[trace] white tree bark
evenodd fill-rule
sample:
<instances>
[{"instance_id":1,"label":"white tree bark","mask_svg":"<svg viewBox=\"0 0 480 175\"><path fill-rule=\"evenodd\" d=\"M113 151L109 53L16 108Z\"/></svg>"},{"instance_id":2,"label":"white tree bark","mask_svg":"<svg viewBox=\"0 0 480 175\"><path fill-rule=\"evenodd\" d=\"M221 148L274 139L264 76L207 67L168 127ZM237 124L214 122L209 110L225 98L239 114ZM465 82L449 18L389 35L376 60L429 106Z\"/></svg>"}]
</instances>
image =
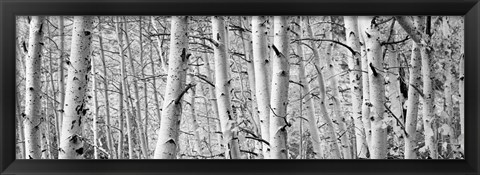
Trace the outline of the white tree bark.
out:
<instances>
[{"instance_id":1,"label":"white tree bark","mask_svg":"<svg viewBox=\"0 0 480 175\"><path fill-rule=\"evenodd\" d=\"M358 27L357 16L345 16L344 19L345 22L346 40L347 45L354 49L358 53L352 54L350 53L348 61L350 72L350 88L352 92L352 116L354 120L356 141L356 155L359 158L367 158L368 146L367 146L365 130L363 123L362 114L362 82L360 46Z\"/></svg>"},{"instance_id":2,"label":"white tree bark","mask_svg":"<svg viewBox=\"0 0 480 175\"><path fill-rule=\"evenodd\" d=\"M182 113L181 100L184 92L188 57L187 55L188 47L188 39L187 16L172 16L171 27L169 61L167 81L164 104L163 102L162 119L160 125L160 129L158 132L158 138L154 155L154 159L174 159L176 158L179 128L181 113Z\"/></svg>"},{"instance_id":3,"label":"white tree bark","mask_svg":"<svg viewBox=\"0 0 480 175\"><path fill-rule=\"evenodd\" d=\"M29 33L28 50L26 62L26 81L25 85L26 89L25 94L25 114L23 122L25 137L25 159L41 159L41 139L40 126L45 119L40 115L42 106L41 97L41 70L41 60L42 56L41 53L42 49L43 33L42 28L45 17L41 16L35 16L31 17Z\"/></svg>"},{"instance_id":4,"label":"white tree bark","mask_svg":"<svg viewBox=\"0 0 480 175\"><path fill-rule=\"evenodd\" d=\"M412 42L412 51L409 72L410 72L409 77L408 95L408 99L406 103L407 107L406 119L405 123L405 127L407 134L405 137L405 152L404 150L405 159L416 159L416 155L415 148L417 144L416 135L417 118L418 114L419 102L419 92L414 88L419 88L421 84L421 77L420 73L421 67L421 62L420 51L418 45L414 42ZM415 25L418 26L418 24Z\"/></svg>"},{"instance_id":5,"label":"white tree bark","mask_svg":"<svg viewBox=\"0 0 480 175\"><path fill-rule=\"evenodd\" d=\"M370 16L362 16L358 18L358 22L364 32L362 34L365 41L369 69L371 69L371 74L369 71L369 76L370 92L371 90L370 97L372 108L370 117L371 123L371 130L372 134L371 139L370 158L375 159L385 159L387 155L387 135L386 131L387 125L384 120L384 109L385 111L384 102L385 100L384 93L385 95L383 62L381 46L380 32L378 27L375 23L375 18Z\"/></svg>"},{"instance_id":6,"label":"white tree bark","mask_svg":"<svg viewBox=\"0 0 480 175\"><path fill-rule=\"evenodd\" d=\"M340 159L341 157L340 148L337 142L337 137L335 133L333 123L328 113L325 102L326 102L326 95L325 84L320 64L320 57L318 52L316 43L314 41L310 41L310 47L313 48L312 50L314 58L314 66L317 72L317 79L319 91L319 98L320 108L321 120L324 124L325 132L323 136L324 140L322 142L327 144L328 149L324 151L326 155L325 158L336 159ZM309 21L308 17L302 18L303 26L305 26L307 35L309 38L313 38L313 33Z\"/></svg>"},{"instance_id":7,"label":"white tree bark","mask_svg":"<svg viewBox=\"0 0 480 175\"><path fill-rule=\"evenodd\" d=\"M459 141L461 146L462 151L463 150L465 149L464 145L465 123L465 84L464 80L465 78L465 69L464 64L465 58L463 54L462 55L460 59L459 72L459 94L460 100L459 98L460 117L461 133L459 137ZM462 50L463 52L463 48L462 46Z\"/></svg>"},{"instance_id":8,"label":"white tree bark","mask_svg":"<svg viewBox=\"0 0 480 175\"><path fill-rule=\"evenodd\" d=\"M60 40L59 42L60 56L58 60L58 81L59 91L58 95L57 100L59 103L57 109L58 113L56 121L57 127L57 131L60 133L64 110L63 108L65 99L65 90L64 77L65 79L64 72L64 25L64 21L63 16L59 16L59 29Z\"/></svg>"},{"instance_id":9,"label":"white tree bark","mask_svg":"<svg viewBox=\"0 0 480 175\"><path fill-rule=\"evenodd\" d=\"M215 64L215 78L216 96L218 104L219 115L224 142L225 150L225 158L230 159L239 159L241 155L239 150L237 133L235 128L238 127L236 121L235 117L232 110L230 100L230 82L228 74L228 64L227 57L228 59L227 49L228 43L226 43L226 30L224 18L220 16L213 16L212 19L212 33L213 39L216 43L214 48Z\"/></svg>"},{"instance_id":10,"label":"white tree bark","mask_svg":"<svg viewBox=\"0 0 480 175\"><path fill-rule=\"evenodd\" d=\"M370 98L370 93L369 74L370 70L368 65L367 54L365 43L365 41L362 33L366 33L363 30L362 26L358 25L361 53L361 59L362 81L362 94L363 98L362 107L362 121L363 123L366 140L367 145L369 150L370 150L371 146L370 147L371 139L371 125L370 114L371 108L370 110L371 105ZM358 19L357 17L357 21L358 23Z\"/></svg>"},{"instance_id":11,"label":"white tree bark","mask_svg":"<svg viewBox=\"0 0 480 175\"><path fill-rule=\"evenodd\" d=\"M96 72L95 59L96 58L92 58L91 61L91 66L92 82L93 100L94 104L93 115L93 125L92 130L93 134L94 154L94 159L98 159L98 138L98 129L97 125L98 121L98 113L99 115L98 108L97 88Z\"/></svg>"},{"instance_id":12,"label":"white tree bark","mask_svg":"<svg viewBox=\"0 0 480 175\"><path fill-rule=\"evenodd\" d=\"M264 16L252 16L252 35L253 55L255 74L255 86L257 101L258 113L260 120L261 133L262 139L268 142L270 138L269 129L270 124L269 120L270 112L270 90L269 92L270 83L268 80L268 73L266 65L268 64L267 47L267 28L266 24L267 18ZM264 143L262 149L265 160L266 159L270 158L270 146Z\"/></svg>"},{"instance_id":13,"label":"white tree bark","mask_svg":"<svg viewBox=\"0 0 480 175\"><path fill-rule=\"evenodd\" d=\"M60 138L60 150L59 159L79 159L83 158L84 148L83 149L82 130L82 118L85 117L87 110L85 94L87 89L87 84L91 67L90 62L90 48L92 36L92 25L93 21L91 16L75 16L74 19L70 59L70 64L68 64L68 74L66 90L65 105L64 107L65 111Z\"/></svg>"},{"instance_id":14,"label":"white tree bark","mask_svg":"<svg viewBox=\"0 0 480 175\"><path fill-rule=\"evenodd\" d=\"M271 153L270 158L275 159L284 159L288 158L288 151L286 146L287 136L286 127L288 126L287 119L288 92L290 71L289 60L289 41L287 20L285 16L274 16L274 44L272 45L275 55L272 59L272 83L271 98L270 105L271 103L270 124L270 141Z\"/></svg>"}]
</instances>

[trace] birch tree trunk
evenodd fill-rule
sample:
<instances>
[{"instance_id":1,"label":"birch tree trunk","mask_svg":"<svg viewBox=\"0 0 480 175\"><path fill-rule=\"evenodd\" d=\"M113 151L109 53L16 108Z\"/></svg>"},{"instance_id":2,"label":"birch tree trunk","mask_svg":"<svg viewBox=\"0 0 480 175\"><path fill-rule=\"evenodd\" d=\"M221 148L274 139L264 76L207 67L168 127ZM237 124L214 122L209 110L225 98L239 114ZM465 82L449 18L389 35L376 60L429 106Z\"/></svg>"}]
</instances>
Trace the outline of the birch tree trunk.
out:
<instances>
[{"instance_id":1,"label":"birch tree trunk","mask_svg":"<svg viewBox=\"0 0 480 175\"><path fill-rule=\"evenodd\" d=\"M40 127L45 118L40 115L42 107L41 96L41 71L42 57L41 53L42 49L43 33L42 28L45 17L41 16L32 16L30 23L28 47L28 51L26 61L26 79L25 88L26 86L25 95L25 114L23 122L24 127L25 147L25 159L40 159L42 154L41 149L41 138Z\"/></svg>"},{"instance_id":2,"label":"birch tree trunk","mask_svg":"<svg viewBox=\"0 0 480 175\"><path fill-rule=\"evenodd\" d=\"M154 155L154 159L175 159L176 157L180 119L182 111L181 100L184 93L188 57L187 53L188 49L188 34L187 21L188 17L184 16L172 16L171 27L169 61L167 82L165 95L165 99L163 104L162 117L158 134L158 138Z\"/></svg>"},{"instance_id":3,"label":"birch tree trunk","mask_svg":"<svg viewBox=\"0 0 480 175\"><path fill-rule=\"evenodd\" d=\"M257 100L258 114L260 119L261 135L263 140L269 142L270 137L269 130L270 124L269 120L270 112L270 90L269 92L270 83L267 78L268 73L266 65L268 64L267 47L267 29L266 22L267 18L264 16L252 16L252 35L253 55L255 74L255 87ZM270 158L270 146L264 143L262 149L265 160Z\"/></svg>"},{"instance_id":4,"label":"birch tree trunk","mask_svg":"<svg viewBox=\"0 0 480 175\"><path fill-rule=\"evenodd\" d=\"M314 41L310 41L310 47L313 48L312 50L314 58L314 66L317 72L317 79L319 91L319 100L320 108L321 120L324 124L325 132L323 136L324 140L323 142L327 143L328 150L325 150L326 158L335 159L340 159L341 157L340 148L337 142L337 137L335 133L333 123L328 113L325 102L326 98L325 82L324 81L323 75L321 71L320 61L320 57L318 52L316 43ZM309 38L313 38L313 33L309 21L308 17L302 18L303 26L305 26L307 35Z\"/></svg>"},{"instance_id":5,"label":"birch tree trunk","mask_svg":"<svg viewBox=\"0 0 480 175\"><path fill-rule=\"evenodd\" d=\"M225 149L225 158L230 159L239 159L241 155L239 150L237 133L234 128L238 127L236 121L235 117L232 110L230 100L230 82L227 69L228 65L227 58L228 58L227 47L228 43L226 43L226 30L225 23L223 17L219 16L213 16L212 19L212 35L216 44L214 48L215 62L215 76L216 98L217 98L219 114L223 136Z\"/></svg>"},{"instance_id":6,"label":"birch tree trunk","mask_svg":"<svg viewBox=\"0 0 480 175\"><path fill-rule=\"evenodd\" d=\"M346 40L347 45L354 49L357 52L354 54L350 54L348 60L350 75L350 88L352 92L352 116L354 120L356 141L356 155L359 158L367 158L368 148L365 135L365 129L363 124L362 115L362 86L361 63L360 46L357 17L355 16L345 16L344 19L345 22Z\"/></svg>"},{"instance_id":7,"label":"birch tree trunk","mask_svg":"<svg viewBox=\"0 0 480 175\"><path fill-rule=\"evenodd\" d=\"M59 44L60 50L60 56L58 60L58 81L59 91L58 95L57 100L59 103L57 109L58 113L57 117L59 117L56 119L58 130L57 128L58 133L61 129L63 116L64 114L64 108L63 110L65 98L64 70L64 21L63 16L59 16L59 24L60 40Z\"/></svg>"},{"instance_id":8,"label":"birch tree trunk","mask_svg":"<svg viewBox=\"0 0 480 175\"><path fill-rule=\"evenodd\" d=\"M94 154L94 159L98 159L98 135L98 129L97 125L98 121L98 105L97 90L96 69L95 62L95 58L91 59L91 65L92 83L93 99L94 103L93 116L93 125L92 130L93 134Z\"/></svg>"},{"instance_id":9,"label":"birch tree trunk","mask_svg":"<svg viewBox=\"0 0 480 175\"><path fill-rule=\"evenodd\" d=\"M275 53L275 58L272 59L272 83L271 98L270 105L271 103L270 124L270 141L271 153L270 158L275 159L288 159L288 151L286 146L287 136L286 127L290 125L287 122L287 115L288 93L290 69L289 62L289 37L287 31L289 30L286 17L284 16L274 16L274 44L271 46Z\"/></svg>"},{"instance_id":10,"label":"birch tree trunk","mask_svg":"<svg viewBox=\"0 0 480 175\"><path fill-rule=\"evenodd\" d=\"M85 94L87 89L87 84L89 77L88 75L91 68L90 61L90 48L92 36L92 24L93 22L92 17L88 16L83 17L81 16L75 16L74 19L70 59L70 64L68 64L68 76L66 90L66 101L64 107L65 111L60 139L60 150L59 159L79 159L83 158L84 148L83 149L82 130L82 118L85 117L87 111Z\"/></svg>"},{"instance_id":11,"label":"birch tree trunk","mask_svg":"<svg viewBox=\"0 0 480 175\"><path fill-rule=\"evenodd\" d=\"M465 66L464 64L465 58L463 53L460 59L459 70L459 94L460 100L459 98L460 117L461 133L459 137L461 148L463 150L465 149L464 145L465 123L465 88L464 78L465 80ZM463 48L462 46L462 50L463 52Z\"/></svg>"},{"instance_id":12,"label":"birch tree trunk","mask_svg":"<svg viewBox=\"0 0 480 175\"><path fill-rule=\"evenodd\" d=\"M370 157L373 159L385 159L387 155L387 135L386 131L387 125L384 120L384 93L385 95L383 61L381 47L380 30L376 24L375 17L363 16L358 17L358 22L365 32L363 37L365 41L366 46L369 69L371 69L371 74L369 71L369 81L371 94L370 95L372 110L370 115L372 135L371 140Z\"/></svg>"},{"instance_id":13,"label":"birch tree trunk","mask_svg":"<svg viewBox=\"0 0 480 175\"><path fill-rule=\"evenodd\" d=\"M305 62L304 57L305 57L301 43L297 41L296 47L298 58L298 63L299 65L298 69L299 73L300 83L303 87L303 92L307 93L303 97L303 106L304 104L306 109L307 115L308 125L313 148L313 152L316 159L322 159L322 154L320 138L320 132L317 126L318 122L315 116L315 108L313 102L313 97L314 97L311 93L310 86L306 78L305 71ZM298 24L295 31L297 33L295 39L300 40L303 36L302 26L299 22L300 22L302 17L299 17Z\"/></svg>"},{"instance_id":14,"label":"birch tree trunk","mask_svg":"<svg viewBox=\"0 0 480 175\"><path fill-rule=\"evenodd\" d=\"M370 110L371 105L370 100L370 94L369 73L371 71L368 67L367 53L365 43L365 41L362 33L366 33L363 30L362 26L358 25L361 53L361 59L362 81L362 94L363 98L362 105L362 121L363 123L366 140L368 151L370 151L371 147L371 125L370 114L371 108ZM358 16L357 18L357 25L358 23Z\"/></svg>"},{"instance_id":15,"label":"birch tree trunk","mask_svg":"<svg viewBox=\"0 0 480 175\"><path fill-rule=\"evenodd\" d=\"M405 138L405 149L404 153L405 159L416 159L416 154L415 149L417 144L416 135L417 119L418 115L419 101L419 92L415 88L420 87L421 83L420 79L421 79L420 71L421 69L421 62L420 51L418 45L414 42L412 42L412 51L409 72L410 72L409 77L408 99L406 103L407 107L406 119L405 124L406 133ZM418 22L417 20L415 26L419 26Z\"/></svg>"}]
</instances>

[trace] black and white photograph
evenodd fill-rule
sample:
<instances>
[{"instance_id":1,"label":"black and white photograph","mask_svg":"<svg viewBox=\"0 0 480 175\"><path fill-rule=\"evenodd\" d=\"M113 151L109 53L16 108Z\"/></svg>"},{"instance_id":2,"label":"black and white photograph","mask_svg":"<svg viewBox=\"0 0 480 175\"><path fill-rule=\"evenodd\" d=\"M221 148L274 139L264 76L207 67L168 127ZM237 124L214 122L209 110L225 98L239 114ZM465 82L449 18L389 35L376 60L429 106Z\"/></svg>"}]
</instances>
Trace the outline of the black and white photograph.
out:
<instances>
[{"instance_id":1,"label":"black and white photograph","mask_svg":"<svg viewBox=\"0 0 480 175\"><path fill-rule=\"evenodd\" d=\"M464 16L16 16L16 60L15 109L16 159L465 159L465 153Z\"/></svg>"}]
</instances>

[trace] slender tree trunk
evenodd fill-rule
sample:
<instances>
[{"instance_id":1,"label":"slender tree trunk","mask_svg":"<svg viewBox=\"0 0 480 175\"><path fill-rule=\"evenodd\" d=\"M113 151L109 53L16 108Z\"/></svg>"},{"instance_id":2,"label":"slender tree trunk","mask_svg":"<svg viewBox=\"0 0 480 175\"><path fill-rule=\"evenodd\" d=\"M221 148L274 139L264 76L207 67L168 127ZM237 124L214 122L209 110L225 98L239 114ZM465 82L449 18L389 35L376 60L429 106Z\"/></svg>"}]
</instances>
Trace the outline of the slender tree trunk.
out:
<instances>
[{"instance_id":1,"label":"slender tree trunk","mask_svg":"<svg viewBox=\"0 0 480 175\"><path fill-rule=\"evenodd\" d=\"M181 100L185 90L185 81L188 57L187 53L188 49L188 39L187 16L172 16L171 26L170 45L169 66L164 104L163 102L162 118L158 135L158 139L154 155L154 159L172 159L176 158L180 119L182 111Z\"/></svg>"},{"instance_id":2,"label":"slender tree trunk","mask_svg":"<svg viewBox=\"0 0 480 175\"><path fill-rule=\"evenodd\" d=\"M194 135L194 149L195 155L202 155L203 153L203 151L201 145L200 133L200 128L198 123L197 116L195 108L196 104L196 87L191 87L191 89L190 108L191 120L192 132ZM196 84L196 82L194 76L196 74L195 70L192 69L192 76L190 76L190 84ZM197 66L198 64L198 59L196 62ZM198 65L196 68L198 69Z\"/></svg>"},{"instance_id":3,"label":"slender tree trunk","mask_svg":"<svg viewBox=\"0 0 480 175\"><path fill-rule=\"evenodd\" d=\"M108 89L109 91L108 80L108 76L106 62L104 52L103 43L102 26L102 22L100 16L99 18L98 30L99 34L98 36L99 38L99 42L101 58L103 70L103 77L104 81L103 82L104 88L105 104L106 124L106 129L107 149L110 155L114 155L115 150L113 147L112 135L111 126L110 109L109 96Z\"/></svg>"},{"instance_id":4,"label":"slender tree trunk","mask_svg":"<svg viewBox=\"0 0 480 175\"><path fill-rule=\"evenodd\" d=\"M365 41L369 68L371 69L371 74L369 71L369 77L370 91L375 93L370 94L372 109L370 117L372 134L371 141L370 157L373 159L385 159L387 155L387 131L386 133L387 124L385 123L384 114L385 109L384 104L384 96L385 92L384 81L384 76L382 52L380 42L381 42L379 29L375 22L375 18L373 17L363 16L358 18L359 24L363 29L364 32L363 37Z\"/></svg>"},{"instance_id":5,"label":"slender tree trunk","mask_svg":"<svg viewBox=\"0 0 480 175\"><path fill-rule=\"evenodd\" d=\"M325 82L324 81L323 75L321 71L320 64L320 57L318 52L316 43L313 41L310 42L310 47L313 48L312 50L314 58L314 66L317 73L317 79L319 91L320 108L321 120L324 124L325 131L322 137L326 140L322 141L327 144L328 150L325 150L326 158L335 159L340 159L341 155L339 146L337 142L337 138L338 138L335 134L333 123L328 113L325 102L326 98ZM308 17L304 17L302 20L303 22L303 26L305 26L307 35L309 38L313 38L313 33L310 25Z\"/></svg>"},{"instance_id":6,"label":"slender tree trunk","mask_svg":"<svg viewBox=\"0 0 480 175\"><path fill-rule=\"evenodd\" d=\"M319 128L317 126L318 122L315 116L315 108L313 102L313 96L311 93L310 85L306 78L305 67L305 62L304 57L305 57L301 43L296 43L296 47L298 58L298 63L299 67L298 67L300 83L303 87L302 91L306 94L304 96L302 92L302 97L303 101L302 105L305 105L306 111L307 121L313 148L313 152L316 159L322 159L322 154ZM297 40L301 39L304 35L303 34L302 27L304 28L307 26L303 26L299 23L302 17L297 17L299 18L298 22L298 26L295 31Z\"/></svg>"},{"instance_id":7,"label":"slender tree trunk","mask_svg":"<svg viewBox=\"0 0 480 175\"><path fill-rule=\"evenodd\" d=\"M417 119L418 115L419 99L419 92L415 88L420 87L421 83L421 76L420 72L421 68L421 62L420 51L418 45L414 42L412 42L412 51L409 72L410 72L409 77L409 81L408 92L407 109L405 125L406 132L405 139L405 152L404 150L405 159L415 159L417 158L415 149L417 145L416 135ZM416 25L418 28L418 23Z\"/></svg>"},{"instance_id":8,"label":"slender tree trunk","mask_svg":"<svg viewBox=\"0 0 480 175\"><path fill-rule=\"evenodd\" d=\"M147 81L145 78L145 74L144 70L146 66L146 63L144 62L143 53L143 45L142 34L143 36L142 29L142 16L139 16L139 35L140 55L141 69L141 73L143 81L144 96L145 104L145 109L144 118L145 116L144 123L144 129L142 133L142 137L144 138L144 147L145 151L144 153L145 159L149 159L149 153L148 132L148 122L149 124L148 115L149 108L148 105L148 90ZM152 50L150 50L151 54ZM141 108L137 109L140 110L140 109Z\"/></svg>"},{"instance_id":9,"label":"slender tree trunk","mask_svg":"<svg viewBox=\"0 0 480 175\"><path fill-rule=\"evenodd\" d=\"M26 81L25 85L26 89L25 98L25 114L23 122L25 131L25 143L26 147L25 154L25 159L41 159L41 138L40 127L44 119L40 114L42 106L41 97L41 76L41 62L42 54L41 56L43 36L44 32L42 30L44 18L43 16L31 16L28 46L28 53L26 61Z\"/></svg>"},{"instance_id":10,"label":"slender tree trunk","mask_svg":"<svg viewBox=\"0 0 480 175\"><path fill-rule=\"evenodd\" d=\"M444 87L445 101L444 110L446 115L445 122L453 131L454 126L455 122L454 123L453 102L453 92L452 88L454 76L452 71L453 67L453 61L452 56L453 56L450 43L452 38L451 35L449 23L449 17L445 16L442 23L442 36L446 39L444 42L444 54L446 55L446 59L444 67L445 72L444 73L446 78ZM442 142L447 142L448 144L446 152L448 153L452 151L452 146L456 138L454 136L454 132L448 132L447 134L442 136L449 136ZM454 154L448 154L450 159Z\"/></svg>"},{"instance_id":11,"label":"slender tree trunk","mask_svg":"<svg viewBox=\"0 0 480 175\"><path fill-rule=\"evenodd\" d=\"M461 132L459 138L459 139L462 151L463 150L465 149L464 145L465 123L465 88L465 81L464 83L465 75L465 67L464 63L465 59L463 52L462 55L460 58L459 71L459 98L460 118ZM462 51L463 51L463 47L462 46Z\"/></svg>"},{"instance_id":12,"label":"slender tree trunk","mask_svg":"<svg viewBox=\"0 0 480 175\"><path fill-rule=\"evenodd\" d=\"M364 33L363 28L359 25L358 25L361 53L361 59L362 81L362 94L363 98L362 105L362 121L363 123L366 140L368 151L370 151L371 147L371 125L370 114L371 108L370 110L371 105L370 100L370 93L369 74L371 71L369 68L368 64L366 47L365 45L365 41L362 33ZM358 16L357 18L357 23L358 21Z\"/></svg>"},{"instance_id":13,"label":"slender tree trunk","mask_svg":"<svg viewBox=\"0 0 480 175\"><path fill-rule=\"evenodd\" d=\"M272 47L275 52L275 57L272 61L272 83L271 98L270 105L271 103L270 124L270 135L271 159L288 159L287 140L287 135L286 128L289 124L287 122L287 115L288 93L290 69L289 62L289 37L287 32L288 30L287 17L283 16L274 16L274 43Z\"/></svg>"},{"instance_id":14,"label":"slender tree trunk","mask_svg":"<svg viewBox=\"0 0 480 175\"><path fill-rule=\"evenodd\" d=\"M430 48L430 31L429 22L427 22L425 29L427 43L424 47L421 47L422 66L423 84L424 103L423 108L424 133L425 137L425 145L429 153L429 156L434 159L437 159L438 154L437 147L436 129L434 127L436 119L435 120L434 105L433 103L434 101L433 84L434 74L432 74L433 61L432 59L433 51L431 46ZM427 21L424 17L420 17L420 21Z\"/></svg>"},{"instance_id":15,"label":"slender tree trunk","mask_svg":"<svg viewBox=\"0 0 480 175\"><path fill-rule=\"evenodd\" d=\"M129 97L127 93L129 89L127 87L126 83L127 76L126 78L125 61L124 55L123 40L123 30L119 23L120 23L120 17L116 17L115 28L116 26L117 39L119 52L121 59L120 67L121 71L121 89L120 93L122 98L120 103L121 107L119 113L120 111L120 116L122 123L123 121L123 116L125 115L123 109L123 102L126 102L127 110L128 108L128 97ZM128 151L129 159L133 159L132 131L132 127L131 123L130 116L127 111L126 118L127 129Z\"/></svg>"},{"instance_id":16,"label":"slender tree trunk","mask_svg":"<svg viewBox=\"0 0 480 175\"><path fill-rule=\"evenodd\" d=\"M367 158L368 148L365 135L365 130L362 118L362 80L360 46L358 27L357 16L345 16L344 19L345 23L346 37L346 41L347 45L354 49L357 52L354 54L350 54L348 60L350 75L350 88L352 92L352 118L354 119L356 143L356 156L359 158Z\"/></svg>"},{"instance_id":17,"label":"slender tree trunk","mask_svg":"<svg viewBox=\"0 0 480 175\"><path fill-rule=\"evenodd\" d=\"M87 89L88 75L91 68L90 65L90 48L92 36L92 24L93 22L92 17L86 16L85 17L79 16L74 16L74 29L72 35L72 39L70 59L70 63L68 67L68 79L66 90L66 101L64 107L65 111L60 139L60 152L59 159L79 159L83 158L84 148L83 149L82 130L82 118L85 117L87 110L85 94Z\"/></svg>"},{"instance_id":18,"label":"slender tree trunk","mask_svg":"<svg viewBox=\"0 0 480 175\"><path fill-rule=\"evenodd\" d=\"M264 16L252 16L252 37L253 53L255 80L255 87L257 100L258 114L260 119L261 135L262 139L268 142L270 138L269 129L270 124L269 120L270 110L270 96L268 76L267 66L268 62L267 51L267 28L266 24L267 18ZM265 143L264 142L262 150L265 159L270 159L270 146Z\"/></svg>"},{"instance_id":19,"label":"slender tree trunk","mask_svg":"<svg viewBox=\"0 0 480 175\"><path fill-rule=\"evenodd\" d=\"M93 126L92 130L93 134L94 154L94 159L98 159L98 135L98 126L97 128L98 120L98 103L97 90L96 69L95 62L95 58L93 58L91 59L92 83L93 99L94 103L93 116Z\"/></svg>"},{"instance_id":20,"label":"slender tree trunk","mask_svg":"<svg viewBox=\"0 0 480 175\"><path fill-rule=\"evenodd\" d=\"M134 113L131 113L135 116L133 119L137 125L137 126L136 130L139 137L141 151L145 158L148 154L146 146L145 137L143 131L141 119L142 118L141 114L140 95L139 97L138 83L136 78L132 77L132 83L133 81L135 100L134 98L135 106ZM130 68L132 72L133 75L137 74L136 71L134 64L134 57L133 59L131 48L129 44L130 42L128 32L126 31L125 33L125 37L126 41L129 60L130 64ZM127 21L125 17L124 16L124 20L125 30L126 30L128 30L127 25ZM143 55L141 54L140 53L141 60L143 59ZM142 35L140 31L140 36ZM139 44L142 45L142 43Z\"/></svg>"},{"instance_id":21,"label":"slender tree trunk","mask_svg":"<svg viewBox=\"0 0 480 175\"><path fill-rule=\"evenodd\" d=\"M57 100L59 103L57 109L58 113L56 121L57 123L57 129L58 133L60 133L64 111L63 107L64 107L65 96L64 71L64 21L63 16L59 16L59 24L60 40L59 44L60 50L60 56L58 60L58 81L59 91L58 95ZM60 143L59 141L58 144Z\"/></svg>"},{"instance_id":22,"label":"slender tree trunk","mask_svg":"<svg viewBox=\"0 0 480 175\"><path fill-rule=\"evenodd\" d=\"M215 62L215 78L216 96L217 100L222 132L224 141L225 153L225 158L230 159L239 159L241 155L239 150L237 133L234 128L238 127L235 118L234 111L232 111L230 99L230 86L231 81L229 80L228 71L228 64L227 60L228 56L227 50L228 46L226 35L227 33L223 17L217 16L213 16L212 19L212 31L216 44L214 48Z\"/></svg>"},{"instance_id":23,"label":"slender tree trunk","mask_svg":"<svg viewBox=\"0 0 480 175\"><path fill-rule=\"evenodd\" d=\"M118 109L119 117L119 134L117 152L117 159L123 159L123 153L124 131L124 121L123 102L123 85L124 84L120 83L119 90L119 96L118 100L119 104L119 111Z\"/></svg>"}]
</instances>

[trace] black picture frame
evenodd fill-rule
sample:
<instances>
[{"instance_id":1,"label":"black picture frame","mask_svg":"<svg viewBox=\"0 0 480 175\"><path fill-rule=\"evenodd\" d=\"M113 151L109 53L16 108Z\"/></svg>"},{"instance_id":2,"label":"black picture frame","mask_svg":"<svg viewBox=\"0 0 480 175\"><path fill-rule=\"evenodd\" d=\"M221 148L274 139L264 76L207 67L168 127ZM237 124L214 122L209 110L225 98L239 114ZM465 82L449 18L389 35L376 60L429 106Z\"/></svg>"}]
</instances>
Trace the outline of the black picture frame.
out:
<instances>
[{"instance_id":1,"label":"black picture frame","mask_svg":"<svg viewBox=\"0 0 480 175\"><path fill-rule=\"evenodd\" d=\"M0 0L0 42L0 160L0 174L135 174L456 174L469 175L479 174L480 170L479 157L479 128L480 124L478 118L479 105L478 84L480 76L479 72L480 44L480 5L479 0L297 0L202 0L87 0ZM465 160L15 160L15 153L15 48L15 15L174 15L465 15L465 83L466 132L465 137L466 151Z\"/></svg>"}]
</instances>

